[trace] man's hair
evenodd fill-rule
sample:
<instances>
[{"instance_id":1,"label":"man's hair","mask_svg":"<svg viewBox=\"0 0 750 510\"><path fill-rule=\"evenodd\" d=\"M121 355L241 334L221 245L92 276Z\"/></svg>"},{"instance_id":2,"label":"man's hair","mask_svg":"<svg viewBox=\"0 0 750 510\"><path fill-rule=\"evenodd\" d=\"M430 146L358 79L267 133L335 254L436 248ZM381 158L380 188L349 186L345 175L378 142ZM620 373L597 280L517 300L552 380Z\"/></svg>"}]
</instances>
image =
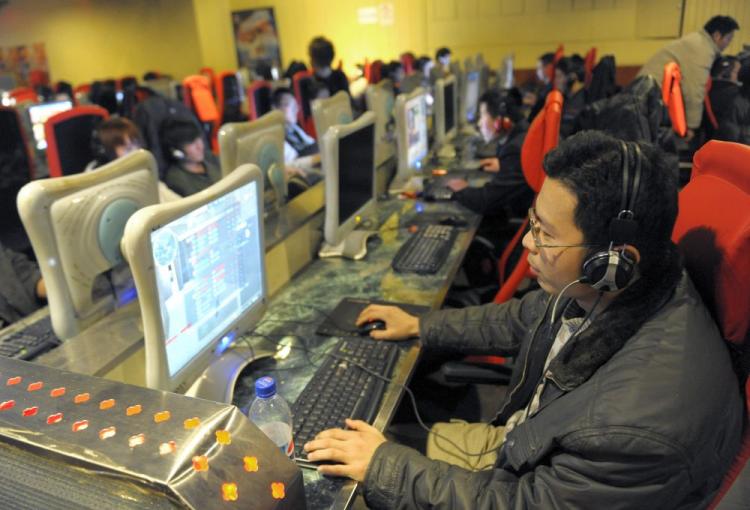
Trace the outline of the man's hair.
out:
<instances>
[{"instance_id":1,"label":"man's hair","mask_svg":"<svg viewBox=\"0 0 750 510\"><path fill-rule=\"evenodd\" d=\"M556 65L556 68L561 70L567 77L573 73L578 81L583 81L585 77L585 71L584 60L579 54L575 54L569 57L564 57L560 59Z\"/></svg>"},{"instance_id":2,"label":"man's hair","mask_svg":"<svg viewBox=\"0 0 750 510\"><path fill-rule=\"evenodd\" d=\"M426 56L421 56L415 60L414 63L414 67L415 71L422 72L424 72L424 69L427 64L431 61L430 57Z\"/></svg>"},{"instance_id":3,"label":"man's hair","mask_svg":"<svg viewBox=\"0 0 750 510\"><path fill-rule=\"evenodd\" d=\"M120 117L112 117L100 123L96 129L94 134L108 158L113 158L115 153L115 147L127 144L126 137L132 142L138 143L139 145L143 144L142 137L137 127L133 122L126 118Z\"/></svg>"},{"instance_id":4,"label":"man's hair","mask_svg":"<svg viewBox=\"0 0 750 510\"><path fill-rule=\"evenodd\" d=\"M545 66L553 63L554 61L555 54L551 52L548 52L541 55L538 60Z\"/></svg>"},{"instance_id":5,"label":"man's hair","mask_svg":"<svg viewBox=\"0 0 750 510\"><path fill-rule=\"evenodd\" d=\"M729 79L732 71L736 63L740 62L738 58L734 56L721 56L714 61L711 70L711 78Z\"/></svg>"},{"instance_id":6,"label":"man's hair","mask_svg":"<svg viewBox=\"0 0 750 510\"><path fill-rule=\"evenodd\" d=\"M279 87L273 91L271 98L271 103L274 108L281 108L281 103L283 96L287 94L292 96L296 102L296 97L291 89L286 87Z\"/></svg>"},{"instance_id":7,"label":"man's hair","mask_svg":"<svg viewBox=\"0 0 750 510\"><path fill-rule=\"evenodd\" d=\"M735 19L729 16L724 16L718 15L711 18L703 27L706 32L710 35L718 31L723 36L724 36L731 32L739 29L739 25Z\"/></svg>"},{"instance_id":8,"label":"man's hair","mask_svg":"<svg viewBox=\"0 0 750 510\"><path fill-rule=\"evenodd\" d=\"M449 48L445 47L442 47L437 50L436 55L436 60L439 59L444 56L452 54Z\"/></svg>"},{"instance_id":9,"label":"man's hair","mask_svg":"<svg viewBox=\"0 0 750 510\"><path fill-rule=\"evenodd\" d=\"M193 142L203 134L197 123L184 119L170 119L163 124L161 131L161 136L162 142L165 147L168 157L172 157L172 151L177 150L182 150L184 146Z\"/></svg>"},{"instance_id":10,"label":"man's hair","mask_svg":"<svg viewBox=\"0 0 750 510\"><path fill-rule=\"evenodd\" d=\"M496 118L503 114L502 98L500 94L497 90L490 89L482 94L479 99L479 104L484 103L487 110L491 117Z\"/></svg>"},{"instance_id":11,"label":"man's hair","mask_svg":"<svg viewBox=\"0 0 750 510\"><path fill-rule=\"evenodd\" d=\"M322 36L318 36L311 41L308 48L308 52L311 60L314 67L321 68L330 67L335 55L335 50L333 44L329 40Z\"/></svg>"},{"instance_id":12,"label":"man's hair","mask_svg":"<svg viewBox=\"0 0 750 510\"><path fill-rule=\"evenodd\" d=\"M548 177L558 180L577 197L577 203L574 215L575 224L583 232L585 243L591 243L606 249L611 242L609 224L620 213L623 194L623 164L621 142L611 136L598 131L582 131L561 142L557 148L549 152L544 160L544 167ZM641 174L636 202L633 207L634 219L638 226L636 238L632 244L639 250L641 257L639 268L644 275L659 264L674 247L671 236L677 214L677 177L669 157L659 149L649 144L638 142L641 152ZM635 151L632 142L628 142L631 182L635 167Z\"/></svg>"}]
</instances>

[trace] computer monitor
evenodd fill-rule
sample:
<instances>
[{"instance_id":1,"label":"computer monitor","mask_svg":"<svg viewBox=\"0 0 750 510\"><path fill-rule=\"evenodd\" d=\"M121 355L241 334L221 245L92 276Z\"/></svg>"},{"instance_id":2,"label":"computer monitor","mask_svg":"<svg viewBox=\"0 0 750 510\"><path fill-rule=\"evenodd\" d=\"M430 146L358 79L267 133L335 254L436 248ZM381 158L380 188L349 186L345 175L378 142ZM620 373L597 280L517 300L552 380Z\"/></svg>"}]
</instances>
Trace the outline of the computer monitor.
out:
<instances>
[{"instance_id":1,"label":"computer monitor","mask_svg":"<svg viewBox=\"0 0 750 510\"><path fill-rule=\"evenodd\" d=\"M139 150L103 166L96 171L55 178L36 180L25 185L18 194L18 209L38 262L47 290L52 326L57 336L62 339L67 339L86 329L135 297L128 267L123 258L120 243L126 223L136 210L158 202L158 169L154 157L146 150Z\"/></svg>"},{"instance_id":2,"label":"computer monitor","mask_svg":"<svg viewBox=\"0 0 750 510\"><path fill-rule=\"evenodd\" d=\"M123 240L123 247L132 270L138 292L145 337L146 381L148 387L197 396L218 401L230 401L234 384L241 368L250 361L249 357L229 347L238 336L253 328L263 315L267 305L262 197L263 193L263 178L258 166L245 164L201 192L179 200L142 209L128 221Z\"/></svg>"},{"instance_id":3,"label":"computer monitor","mask_svg":"<svg viewBox=\"0 0 750 510\"><path fill-rule=\"evenodd\" d=\"M32 128L32 132L35 140L35 146L37 150L45 150L47 147L44 124L51 116L71 109L73 106L72 102L68 100L60 101L30 106L28 112Z\"/></svg>"},{"instance_id":4,"label":"computer monitor","mask_svg":"<svg viewBox=\"0 0 750 510\"><path fill-rule=\"evenodd\" d=\"M329 98L313 100L311 105L313 118L318 140L325 135L331 126L347 124L351 123L353 119L353 114L351 106L351 99L348 93L344 91L340 91Z\"/></svg>"},{"instance_id":5,"label":"computer monitor","mask_svg":"<svg viewBox=\"0 0 750 510\"><path fill-rule=\"evenodd\" d=\"M428 137L426 91L420 87L409 94L401 94L397 97L395 110L398 151L398 166L397 179L403 181L411 177L414 172L421 169L423 159L428 155Z\"/></svg>"},{"instance_id":6,"label":"computer monitor","mask_svg":"<svg viewBox=\"0 0 750 510\"><path fill-rule=\"evenodd\" d=\"M366 239L372 232L354 229L361 223L363 218L374 211L376 194L375 189L375 166L374 162L375 132L375 115L371 112L366 112L358 119L348 124L332 126L322 137L322 160L325 177L325 221L324 232L325 242L319 253L320 257L333 256L343 256L355 259L363 258L366 253Z\"/></svg>"},{"instance_id":7,"label":"computer monitor","mask_svg":"<svg viewBox=\"0 0 750 510\"><path fill-rule=\"evenodd\" d=\"M511 54L505 55L502 60L498 72L498 88L503 89L511 89L514 85L514 55L512 52Z\"/></svg>"},{"instance_id":8,"label":"computer monitor","mask_svg":"<svg viewBox=\"0 0 750 510\"><path fill-rule=\"evenodd\" d=\"M436 82L435 91L434 119L435 141L435 145L442 145L456 135L456 120L458 116L456 96L456 81L454 77L449 77L444 79L440 79Z\"/></svg>"},{"instance_id":9,"label":"computer monitor","mask_svg":"<svg viewBox=\"0 0 750 510\"><path fill-rule=\"evenodd\" d=\"M473 124L477 121L478 111L478 103L480 92L480 71L476 70L473 70L466 73L464 77L465 83L463 89L463 114L462 121L469 124Z\"/></svg>"},{"instance_id":10,"label":"computer monitor","mask_svg":"<svg viewBox=\"0 0 750 510\"><path fill-rule=\"evenodd\" d=\"M374 85L369 85L365 92L365 96L367 105L367 109L375 114L375 135L376 139L375 154L375 165L378 167L394 156L394 144L393 122L394 100L394 94L392 82L386 79Z\"/></svg>"}]
</instances>

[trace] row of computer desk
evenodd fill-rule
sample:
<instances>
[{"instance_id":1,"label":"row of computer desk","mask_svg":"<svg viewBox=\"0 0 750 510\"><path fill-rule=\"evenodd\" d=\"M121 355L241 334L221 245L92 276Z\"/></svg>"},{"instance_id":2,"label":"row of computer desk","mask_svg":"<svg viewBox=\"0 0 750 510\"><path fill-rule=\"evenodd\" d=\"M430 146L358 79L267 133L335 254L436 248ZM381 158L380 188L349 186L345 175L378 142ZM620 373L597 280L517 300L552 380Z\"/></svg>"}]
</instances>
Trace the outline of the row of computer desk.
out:
<instances>
[{"instance_id":1,"label":"row of computer desk","mask_svg":"<svg viewBox=\"0 0 750 510\"><path fill-rule=\"evenodd\" d=\"M364 226L378 231L378 235L369 241L367 257L359 261L337 258L319 259L314 256L322 236L323 206L323 183L319 183L266 218L266 255L269 291L272 296L267 312L259 325L239 340L261 353L276 353L273 360L259 359L244 370L235 387L234 403L242 409L247 408L254 396L253 381L264 374L276 377L280 394L289 402L294 402L312 377L324 352L335 345L339 339L314 334L315 330L344 297L412 304L436 310L441 306L482 218L454 202L423 203L412 199L384 198L379 201L375 217L366 219ZM69 371L129 382L144 381L143 337L138 304L134 302L114 312L111 316L53 350L38 357L34 362ZM417 227L436 223L444 216L456 216L466 221L441 269L433 276L393 272L391 262L398 249ZM373 425L383 431L393 416L418 359L420 347L417 341L399 343L400 355ZM353 500L357 483L349 480L323 477L314 469L303 469L308 508L346 508ZM46 308L0 332L1 338L48 314ZM392 165L378 168L378 188L383 190L392 173Z\"/></svg>"}]
</instances>

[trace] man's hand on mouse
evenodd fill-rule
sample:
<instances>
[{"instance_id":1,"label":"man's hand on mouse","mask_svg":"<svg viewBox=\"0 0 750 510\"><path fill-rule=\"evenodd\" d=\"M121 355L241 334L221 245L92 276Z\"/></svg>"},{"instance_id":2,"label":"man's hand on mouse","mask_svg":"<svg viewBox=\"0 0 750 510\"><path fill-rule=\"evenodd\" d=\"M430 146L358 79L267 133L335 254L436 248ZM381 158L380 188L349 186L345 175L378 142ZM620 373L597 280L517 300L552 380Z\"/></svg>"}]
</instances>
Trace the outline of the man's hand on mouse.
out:
<instances>
[{"instance_id":1,"label":"man's hand on mouse","mask_svg":"<svg viewBox=\"0 0 750 510\"><path fill-rule=\"evenodd\" d=\"M394 306L375 305L373 304L365 308L360 314L356 321L358 327L366 323L376 320L380 320L385 322L386 328L382 330L375 329L369 333L371 338L382 340L403 340L409 338L419 336L419 318L411 315L399 308Z\"/></svg>"},{"instance_id":2,"label":"man's hand on mouse","mask_svg":"<svg viewBox=\"0 0 750 510\"><path fill-rule=\"evenodd\" d=\"M468 183L466 180L458 178L452 178L446 183L446 187L450 189L455 192L457 192L467 187Z\"/></svg>"},{"instance_id":3,"label":"man's hand on mouse","mask_svg":"<svg viewBox=\"0 0 750 510\"><path fill-rule=\"evenodd\" d=\"M498 158L486 158L481 160L480 159L480 164L483 171L493 173L499 172L500 168L500 162Z\"/></svg>"}]
</instances>

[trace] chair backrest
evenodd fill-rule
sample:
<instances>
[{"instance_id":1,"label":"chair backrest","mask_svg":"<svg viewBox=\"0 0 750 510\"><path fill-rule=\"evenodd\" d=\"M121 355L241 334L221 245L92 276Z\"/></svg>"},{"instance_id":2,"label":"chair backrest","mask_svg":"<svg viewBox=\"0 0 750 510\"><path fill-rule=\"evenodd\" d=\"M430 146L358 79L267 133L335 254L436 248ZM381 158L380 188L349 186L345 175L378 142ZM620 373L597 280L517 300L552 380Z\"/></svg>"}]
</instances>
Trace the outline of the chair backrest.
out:
<instances>
[{"instance_id":1,"label":"chair backrest","mask_svg":"<svg viewBox=\"0 0 750 510\"><path fill-rule=\"evenodd\" d=\"M27 87L18 87L9 91L9 97L14 100L16 104L24 102L38 103L38 96L36 92L33 88Z\"/></svg>"},{"instance_id":2,"label":"chair backrest","mask_svg":"<svg viewBox=\"0 0 750 510\"><path fill-rule=\"evenodd\" d=\"M587 53L584 59L584 69L585 75L584 82L586 87L589 86L593 77L593 70L596 64L597 51L596 47L592 47Z\"/></svg>"},{"instance_id":3,"label":"chair backrest","mask_svg":"<svg viewBox=\"0 0 750 510\"><path fill-rule=\"evenodd\" d=\"M369 84L376 84L381 80L382 76L383 60L375 60L370 67L370 71Z\"/></svg>"},{"instance_id":4,"label":"chair backrest","mask_svg":"<svg viewBox=\"0 0 750 510\"><path fill-rule=\"evenodd\" d=\"M531 188L538 194L544 179L545 175L542 164L545 154L558 145L563 103L563 96L559 91L553 90L547 95L544 107L533 120L527 132L521 151L521 160L524 177Z\"/></svg>"},{"instance_id":5,"label":"chair backrest","mask_svg":"<svg viewBox=\"0 0 750 510\"><path fill-rule=\"evenodd\" d=\"M549 81L554 88L555 76L555 69L558 62L563 58L564 54L564 45L560 44L556 50L554 54L552 63L547 65L545 68Z\"/></svg>"},{"instance_id":6,"label":"chair backrest","mask_svg":"<svg viewBox=\"0 0 750 510\"><path fill-rule=\"evenodd\" d=\"M710 92L712 88L712 79L710 76L705 84L704 105L707 119L713 129L718 129L719 126L718 121L713 110L713 108L710 96Z\"/></svg>"},{"instance_id":7,"label":"chair backrest","mask_svg":"<svg viewBox=\"0 0 750 510\"><path fill-rule=\"evenodd\" d=\"M692 178L679 195L679 212L673 233L673 240L677 242L685 261L685 265L696 287L715 319L724 338L740 352L746 352L750 335L750 259L747 255L750 251L750 176L746 173L750 163L750 146L713 140L704 145L694 156ZM709 508L744 508L741 487L750 477L750 416L746 419L743 442L732 466L728 471L717 495ZM750 399L750 381L745 365L745 398ZM747 400L745 409L750 409L750 400Z\"/></svg>"},{"instance_id":8,"label":"chair backrest","mask_svg":"<svg viewBox=\"0 0 750 510\"><path fill-rule=\"evenodd\" d=\"M242 97L241 86L236 72L230 71L225 71L216 75L214 83L214 88L216 95L216 101L219 112L219 116L222 124L228 122L234 122L246 119L241 112Z\"/></svg>"},{"instance_id":9,"label":"chair backrest","mask_svg":"<svg viewBox=\"0 0 750 510\"><path fill-rule=\"evenodd\" d=\"M91 142L94 128L103 120L109 117L107 110L98 106L87 105L75 107L67 111L51 116L45 123L45 136L47 143L47 159L50 177L57 177L79 173L95 158Z\"/></svg>"},{"instance_id":10,"label":"chair backrest","mask_svg":"<svg viewBox=\"0 0 750 510\"><path fill-rule=\"evenodd\" d=\"M405 75L411 75L414 71L414 56L408 53L405 53L400 56L400 60L402 64Z\"/></svg>"},{"instance_id":11,"label":"chair backrest","mask_svg":"<svg viewBox=\"0 0 750 510\"><path fill-rule=\"evenodd\" d=\"M258 80L252 83L247 88L247 92L249 119L251 120L255 120L272 110L271 100L272 88L270 82Z\"/></svg>"},{"instance_id":12,"label":"chair backrest","mask_svg":"<svg viewBox=\"0 0 750 510\"><path fill-rule=\"evenodd\" d=\"M293 90L299 106L298 118L300 126L311 136L315 137L315 129L312 114L311 103L314 98L312 94L312 86L314 82L313 72L309 70L296 72L292 78Z\"/></svg>"},{"instance_id":13,"label":"chair backrest","mask_svg":"<svg viewBox=\"0 0 750 510\"><path fill-rule=\"evenodd\" d=\"M685 137L687 131L687 127L684 102L681 87L681 73L679 65L674 62L670 62L665 65L662 84L662 98L667 109L673 130L681 137Z\"/></svg>"},{"instance_id":14,"label":"chair backrest","mask_svg":"<svg viewBox=\"0 0 750 510\"><path fill-rule=\"evenodd\" d=\"M193 110L200 122L206 126L210 140L213 152L218 152L217 134L221 121L221 117L211 89L211 83L209 78L203 75L192 75L183 79L183 99L186 105Z\"/></svg>"}]
</instances>

